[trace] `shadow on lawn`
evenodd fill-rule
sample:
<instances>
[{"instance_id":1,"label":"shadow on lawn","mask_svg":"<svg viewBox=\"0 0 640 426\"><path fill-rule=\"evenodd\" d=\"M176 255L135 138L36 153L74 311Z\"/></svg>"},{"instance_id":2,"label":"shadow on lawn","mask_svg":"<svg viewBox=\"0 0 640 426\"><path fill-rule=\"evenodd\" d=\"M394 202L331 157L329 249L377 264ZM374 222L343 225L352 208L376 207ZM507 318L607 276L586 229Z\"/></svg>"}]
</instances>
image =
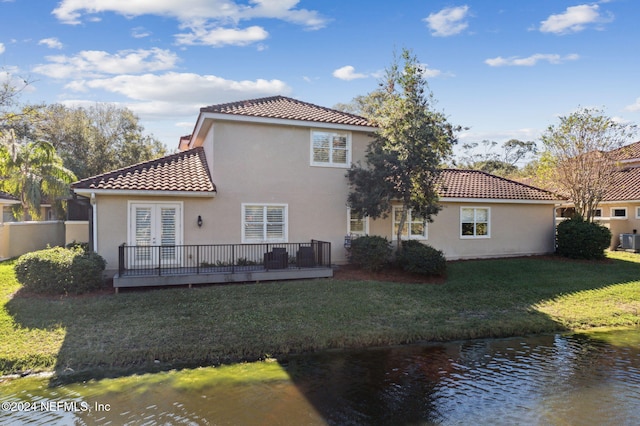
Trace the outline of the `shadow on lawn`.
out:
<instances>
[{"instance_id":1,"label":"shadow on lawn","mask_svg":"<svg viewBox=\"0 0 640 426\"><path fill-rule=\"evenodd\" d=\"M154 348L144 347L150 340L138 327L134 330L127 327L127 313L139 309L153 309L147 314L154 316L163 315L162 307L155 304L143 306L132 304L122 295L104 294L68 297L49 297L25 295L19 292L7 304L7 310L21 328L52 329L61 326L66 330L64 341L57 355L55 375L50 384L85 380L89 378L116 377L142 372L151 372L210 364L256 360L248 356L243 359L232 357L202 355L209 353L206 348L202 348L202 354L194 353L194 360L185 360L184 364L155 362ZM531 289L512 294L518 304L531 306L558 295L608 286L640 278L640 264L619 260L596 262L569 261L550 257L538 258L484 260L450 263L448 281L433 288L448 292L450 287L459 287L464 295L465 285L469 294L477 291L480 282L490 288L509 280L509 274L519 274L519 283L530 283ZM483 317L475 312L461 310L453 320L468 325L469 330L454 339L464 338L504 337L562 329L558 323L543 313L524 310L516 312L536 324L536 330L500 330L497 324L487 326ZM138 358L138 362L130 362L131 356L118 358L120 337L125 335L129 342L138 340L139 344L134 353ZM271 354L286 364L287 354ZM162 329L153 330L155 339L162 335ZM532 282L545 282L543 289L537 288ZM561 281L573 277L572 285L565 285ZM576 274L583 274L586 280L575 280ZM298 379L294 370L291 377L295 384ZM151 340L153 345L159 345L158 340ZM516 291L507 286L505 292ZM408 339L400 343L411 343L413 339ZM175 303L169 297L165 303ZM450 304L455 305L458 301L451 299ZM409 286L415 288L420 285L414 283ZM433 340L443 340L435 335ZM187 324L194 324L192 317Z\"/></svg>"}]
</instances>

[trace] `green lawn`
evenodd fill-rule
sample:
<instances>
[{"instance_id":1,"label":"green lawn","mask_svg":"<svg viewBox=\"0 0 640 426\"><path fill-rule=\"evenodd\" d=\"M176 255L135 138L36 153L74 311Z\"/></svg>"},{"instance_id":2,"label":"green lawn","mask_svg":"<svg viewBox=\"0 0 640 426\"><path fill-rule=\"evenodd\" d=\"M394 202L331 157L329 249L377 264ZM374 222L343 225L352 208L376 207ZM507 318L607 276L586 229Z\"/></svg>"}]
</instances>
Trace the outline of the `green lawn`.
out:
<instances>
[{"instance_id":1,"label":"green lawn","mask_svg":"<svg viewBox=\"0 0 640 426\"><path fill-rule=\"evenodd\" d=\"M122 292L118 294L72 297L28 297L20 294L10 262L0 263L0 373L4 374L28 369L94 375L232 362L282 356L291 353L318 349L398 344L420 341L439 341L487 337L500 337L595 327L640 327L640 255L612 252L607 261L590 263L557 259L526 258L455 262L448 264L448 278L444 284L407 284L326 279L275 283L225 285Z\"/></svg>"}]
</instances>

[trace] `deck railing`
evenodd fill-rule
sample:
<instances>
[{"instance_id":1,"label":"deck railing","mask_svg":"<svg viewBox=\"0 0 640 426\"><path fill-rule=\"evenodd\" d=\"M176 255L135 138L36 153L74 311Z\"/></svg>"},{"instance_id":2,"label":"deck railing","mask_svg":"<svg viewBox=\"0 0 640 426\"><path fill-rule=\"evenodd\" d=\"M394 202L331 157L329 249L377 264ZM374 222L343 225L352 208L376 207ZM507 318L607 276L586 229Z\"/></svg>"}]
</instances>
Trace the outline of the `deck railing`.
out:
<instances>
[{"instance_id":1,"label":"deck railing","mask_svg":"<svg viewBox=\"0 0 640 426\"><path fill-rule=\"evenodd\" d=\"M298 268L331 267L331 242L312 240L306 243L276 243L242 244L188 245L164 246L130 246L125 244L119 245L118 268L120 276L131 275L166 275L185 274L228 273Z\"/></svg>"}]
</instances>

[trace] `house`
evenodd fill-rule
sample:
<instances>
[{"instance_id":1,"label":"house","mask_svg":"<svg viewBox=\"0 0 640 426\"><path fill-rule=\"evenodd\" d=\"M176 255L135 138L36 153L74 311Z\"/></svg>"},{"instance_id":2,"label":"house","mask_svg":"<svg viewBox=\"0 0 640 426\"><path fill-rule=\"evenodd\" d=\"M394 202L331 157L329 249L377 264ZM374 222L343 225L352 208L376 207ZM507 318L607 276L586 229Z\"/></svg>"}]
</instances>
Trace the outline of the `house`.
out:
<instances>
[{"instance_id":1,"label":"house","mask_svg":"<svg viewBox=\"0 0 640 426\"><path fill-rule=\"evenodd\" d=\"M636 234L640 229L640 142L636 142L609 152L618 165L618 169L612 174L613 181L605 193L595 212L595 220L610 229L612 233L610 249L617 249L621 243L621 235ZM624 248L640 251L640 238L636 247L634 238L628 237ZM558 216L562 216L565 209L572 209L570 203L559 209ZM626 246L630 243L634 246Z\"/></svg>"},{"instance_id":2,"label":"house","mask_svg":"<svg viewBox=\"0 0 640 426\"><path fill-rule=\"evenodd\" d=\"M260 249L266 252L242 256L244 264L279 265L277 247L291 260L282 266L304 264L300 252L314 253L306 264L346 263L345 235L374 234L394 239L401 206L395 207L390 217L376 220L351 216L346 204L349 188L345 174L351 164L363 158L375 128L366 118L280 96L202 107L191 136L181 138L179 153L75 182L71 187L76 194L90 199L92 206L92 232L94 248L107 260L109 271L121 279L123 262L128 263L128 251L138 250L135 256L160 259L166 254L175 265L200 269L215 264L222 268L231 264L218 256L202 262L202 255L209 245L234 247L233 251L244 250L246 245L271 244ZM444 207L432 223L426 224L409 214L404 236L420 240L442 250L449 259L530 255L554 252L554 209L560 199L553 193L478 171L447 169L442 174L441 200ZM175 253L170 246L198 246L198 251ZM236 254L233 264L237 273L239 267ZM226 280L242 280L237 274ZM331 250L320 257L319 250L327 250Z\"/></svg>"}]
</instances>

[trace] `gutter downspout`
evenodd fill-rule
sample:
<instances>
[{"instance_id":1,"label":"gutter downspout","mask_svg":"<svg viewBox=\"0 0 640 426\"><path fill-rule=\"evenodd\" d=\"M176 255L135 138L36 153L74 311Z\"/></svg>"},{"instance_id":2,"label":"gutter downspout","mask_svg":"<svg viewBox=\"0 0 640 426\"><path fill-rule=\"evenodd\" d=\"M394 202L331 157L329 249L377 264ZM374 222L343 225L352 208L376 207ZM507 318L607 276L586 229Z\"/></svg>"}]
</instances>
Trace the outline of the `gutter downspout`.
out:
<instances>
[{"instance_id":1,"label":"gutter downspout","mask_svg":"<svg viewBox=\"0 0 640 426\"><path fill-rule=\"evenodd\" d=\"M97 253L98 252L97 225L97 207L96 196L94 192L91 192L90 202L92 206L92 221L93 247L93 251Z\"/></svg>"}]
</instances>

